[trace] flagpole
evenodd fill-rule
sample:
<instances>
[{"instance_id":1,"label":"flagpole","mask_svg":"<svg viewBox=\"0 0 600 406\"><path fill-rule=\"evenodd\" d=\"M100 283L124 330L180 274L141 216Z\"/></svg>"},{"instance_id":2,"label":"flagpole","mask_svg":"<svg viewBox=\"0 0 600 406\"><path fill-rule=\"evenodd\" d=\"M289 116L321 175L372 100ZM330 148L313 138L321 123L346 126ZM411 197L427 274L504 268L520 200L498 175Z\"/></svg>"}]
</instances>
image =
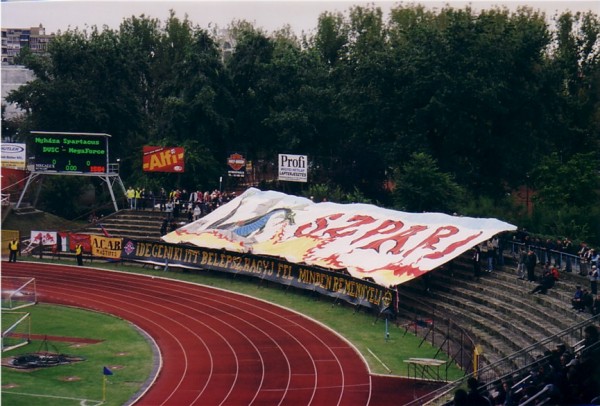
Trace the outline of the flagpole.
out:
<instances>
[{"instance_id":1,"label":"flagpole","mask_svg":"<svg viewBox=\"0 0 600 406\"><path fill-rule=\"evenodd\" d=\"M112 371L107 367L105 365L103 368L103 380L102 399L103 403L106 399L106 389L107 375L113 375Z\"/></svg>"}]
</instances>

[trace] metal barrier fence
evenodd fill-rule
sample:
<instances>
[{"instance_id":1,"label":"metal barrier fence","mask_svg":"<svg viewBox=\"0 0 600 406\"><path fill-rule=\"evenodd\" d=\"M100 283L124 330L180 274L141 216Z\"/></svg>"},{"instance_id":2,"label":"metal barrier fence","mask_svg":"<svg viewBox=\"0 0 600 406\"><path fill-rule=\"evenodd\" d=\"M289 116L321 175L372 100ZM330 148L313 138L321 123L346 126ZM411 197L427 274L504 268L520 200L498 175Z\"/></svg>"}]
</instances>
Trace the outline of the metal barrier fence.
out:
<instances>
[{"instance_id":1,"label":"metal barrier fence","mask_svg":"<svg viewBox=\"0 0 600 406\"><path fill-rule=\"evenodd\" d=\"M507 255L507 250L509 255L518 260L519 254L522 249L526 250L531 249L536 255L540 263L544 264L548 262L562 270L569 272L577 273L581 275L587 275L589 268L588 269L589 264L581 259L578 255L571 254L556 250L549 249L532 244L527 244L519 242L505 240L505 247L508 248L503 255Z\"/></svg>"},{"instance_id":2,"label":"metal barrier fence","mask_svg":"<svg viewBox=\"0 0 600 406\"><path fill-rule=\"evenodd\" d=\"M440 405L449 404L456 389L465 386L468 379L475 376L479 382L485 382L480 388L487 389L493 387L501 380L509 378L514 382L518 381L519 377L523 378L531 368L544 358L550 349L562 344L569 348L575 349L584 337L583 331L588 325L600 325L600 314L574 325L558 333L498 361L471 373L407 404L404 406L429 405Z\"/></svg>"}]
</instances>

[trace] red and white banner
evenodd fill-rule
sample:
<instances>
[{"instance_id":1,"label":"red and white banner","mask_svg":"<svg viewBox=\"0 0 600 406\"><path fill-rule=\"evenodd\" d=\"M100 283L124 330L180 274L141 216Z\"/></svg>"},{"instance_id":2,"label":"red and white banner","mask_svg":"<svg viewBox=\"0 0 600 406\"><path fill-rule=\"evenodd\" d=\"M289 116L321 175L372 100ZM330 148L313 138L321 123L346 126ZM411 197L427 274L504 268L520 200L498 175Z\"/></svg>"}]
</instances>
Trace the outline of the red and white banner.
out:
<instances>
[{"instance_id":1,"label":"red and white banner","mask_svg":"<svg viewBox=\"0 0 600 406\"><path fill-rule=\"evenodd\" d=\"M30 233L30 240L31 244L44 245L53 245L57 244L57 232L53 231L39 231L31 230Z\"/></svg>"},{"instance_id":2,"label":"red and white banner","mask_svg":"<svg viewBox=\"0 0 600 406\"><path fill-rule=\"evenodd\" d=\"M496 219L459 217L438 213L409 213L390 210L364 204L314 203L308 199L272 191L262 191L252 188L202 218L162 237L164 241L171 243L190 243L200 247L222 249L284 258L289 262L300 263L332 269L345 269L356 278L372 278L376 283L388 287L406 282L440 266L480 243L503 231L516 230L515 226Z\"/></svg>"},{"instance_id":3,"label":"red and white banner","mask_svg":"<svg viewBox=\"0 0 600 406\"><path fill-rule=\"evenodd\" d=\"M143 172L175 172L180 173L184 172L184 147L171 147L149 146L143 146Z\"/></svg>"},{"instance_id":4,"label":"red and white banner","mask_svg":"<svg viewBox=\"0 0 600 406\"><path fill-rule=\"evenodd\" d=\"M76 251L76 247L77 243L82 245L83 252L87 253L91 253L91 235L85 234L73 233L69 233L69 251Z\"/></svg>"}]
</instances>

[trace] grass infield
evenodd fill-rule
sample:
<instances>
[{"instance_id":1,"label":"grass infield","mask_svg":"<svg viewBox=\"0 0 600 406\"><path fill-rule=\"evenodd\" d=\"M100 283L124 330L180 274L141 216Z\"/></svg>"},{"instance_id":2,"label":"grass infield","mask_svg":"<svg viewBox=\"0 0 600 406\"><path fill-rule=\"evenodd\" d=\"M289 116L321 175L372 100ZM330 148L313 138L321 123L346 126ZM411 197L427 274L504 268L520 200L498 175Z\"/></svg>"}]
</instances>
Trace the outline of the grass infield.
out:
<instances>
[{"instance_id":1,"label":"grass infield","mask_svg":"<svg viewBox=\"0 0 600 406\"><path fill-rule=\"evenodd\" d=\"M24 395L13 396L12 392L41 393L75 398L72 404L78 404L80 399L102 400L102 366L127 366L108 377L106 405L121 405L136 392L152 369L152 356L150 347L143 337L127 323L106 315L69 308L39 305L24 309L32 314L32 334L41 334L77 337L77 332L85 331L86 338L105 339L100 343L62 352L86 357L86 361L77 364L25 373L2 367L2 403L14 405L55 405L57 399L30 398ZM286 289L280 285L259 280L255 278L235 276L226 273L202 271L183 271L173 268L168 272L141 267L136 264L122 264L106 263L100 260L87 266L151 275L191 282L249 295L296 311L320 322L344 337L354 345L366 360L372 373L406 376L407 370L405 360L411 357L433 358L438 349L392 324L388 325L389 336L386 340L386 326L383 320L375 321L374 315L363 311L355 312L352 307L323 296L315 296L305 291ZM447 371L448 381L463 377L463 372L452 362ZM36 352L41 342L34 342L13 352ZM9 389L5 386L16 378L23 379L22 387ZM72 374L83 378L76 382L64 382L59 379ZM37 262L44 262L72 264L74 262L30 258ZM51 311L53 315L46 317L33 316L39 311ZM90 320L90 328L82 328L80 321ZM448 360L441 352L436 358ZM61 347L66 343L53 343ZM122 352L130 354L126 356L118 355ZM60 404L71 405L61 400ZM129 330L126 335L121 329ZM72 320L79 320L76 326ZM2 355L14 355L10 352Z\"/></svg>"},{"instance_id":2,"label":"grass infield","mask_svg":"<svg viewBox=\"0 0 600 406\"><path fill-rule=\"evenodd\" d=\"M101 404L106 386L106 405L122 405L135 394L150 375L152 367L152 349L141 333L128 322L109 315L68 307L43 304L38 304L21 310L31 313L31 332L34 337L30 344L2 354L2 404L16 406L54 406L59 404L66 406L84 404L90 406ZM57 353L85 359L71 364L28 370L15 369L5 366L6 359L21 354L39 352ZM107 377L105 387L103 370L106 365L114 374ZM44 340L45 335L60 337L60 340Z\"/></svg>"}]
</instances>

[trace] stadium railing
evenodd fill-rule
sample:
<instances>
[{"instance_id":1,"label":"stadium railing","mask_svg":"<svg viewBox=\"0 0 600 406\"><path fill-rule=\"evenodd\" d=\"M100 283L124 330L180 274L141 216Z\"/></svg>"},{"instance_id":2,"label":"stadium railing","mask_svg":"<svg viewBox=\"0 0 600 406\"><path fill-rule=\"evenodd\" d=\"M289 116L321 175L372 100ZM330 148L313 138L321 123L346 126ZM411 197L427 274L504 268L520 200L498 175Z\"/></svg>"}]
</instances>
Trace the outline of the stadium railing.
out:
<instances>
[{"instance_id":1,"label":"stadium railing","mask_svg":"<svg viewBox=\"0 0 600 406\"><path fill-rule=\"evenodd\" d=\"M485 391L490 391L502 380L510 379L514 382L523 379L533 366L536 366L545 359L550 348L561 344L573 349L584 337L583 330L590 325L598 325L600 321L600 315L596 315L578 323L558 333L519 351L492 364L486 366L406 404L405 406L430 405L444 405L450 402L455 390L464 386L469 378L474 377L481 383L480 388Z\"/></svg>"}]
</instances>

